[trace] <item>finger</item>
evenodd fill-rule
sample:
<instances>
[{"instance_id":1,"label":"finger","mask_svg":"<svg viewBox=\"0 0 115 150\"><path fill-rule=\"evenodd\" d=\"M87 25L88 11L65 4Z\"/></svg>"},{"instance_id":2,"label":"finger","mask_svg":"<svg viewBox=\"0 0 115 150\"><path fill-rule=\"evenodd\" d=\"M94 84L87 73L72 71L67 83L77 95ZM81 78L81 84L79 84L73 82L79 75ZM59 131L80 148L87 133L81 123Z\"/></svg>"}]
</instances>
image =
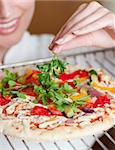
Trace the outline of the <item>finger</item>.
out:
<instances>
[{"instance_id":1,"label":"finger","mask_svg":"<svg viewBox=\"0 0 115 150\"><path fill-rule=\"evenodd\" d=\"M98 4L100 3L95 2L91 2L88 6L75 16L74 16L73 20L71 20L68 24L67 22L66 26L61 34L61 36L65 36L64 35L69 33L70 29L72 29L74 26L76 24L83 20L87 17L91 15L93 13L100 8L102 8L102 5Z\"/></svg>"},{"instance_id":2,"label":"finger","mask_svg":"<svg viewBox=\"0 0 115 150\"><path fill-rule=\"evenodd\" d=\"M52 49L56 40L60 37L62 32L66 26L67 22L71 21L75 15L76 15L82 11L82 10L89 4L85 3L81 5L78 9L72 16L62 27L53 40L49 47L51 49Z\"/></svg>"},{"instance_id":3,"label":"finger","mask_svg":"<svg viewBox=\"0 0 115 150\"><path fill-rule=\"evenodd\" d=\"M74 29L74 31L77 30L78 30L82 28L87 26L87 25L97 21L99 19L100 19L109 13L109 10L105 8L99 8L98 10L91 15L89 16L85 19L79 23L74 26L76 27L73 27L70 31L71 33Z\"/></svg>"},{"instance_id":4,"label":"finger","mask_svg":"<svg viewBox=\"0 0 115 150\"><path fill-rule=\"evenodd\" d=\"M62 38L54 42L57 43L55 44L61 45L71 40L77 36L73 33L69 33L67 34Z\"/></svg>"},{"instance_id":5,"label":"finger","mask_svg":"<svg viewBox=\"0 0 115 150\"><path fill-rule=\"evenodd\" d=\"M75 17L85 9L88 5L88 3L83 3L85 4L80 5L77 10L78 11L74 11L76 12L67 20L66 24L67 24L72 21L73 21Z\"/></svg>"},{"instance_id":6,"label":"finger","mask_svg":"<svg viewBox=\"0 0 115 150\"><path fill-rule=\"evenodd\" d=\"M112 27L113 23L113 17L114 17L112 13L108 13L108 14L103 17L102 17L94 22L90 24L88 24L88 25L84 27L79 30L73 31L73 34L77 35L81 35L96 31L102 29L106 27Z\"/></svg>"},{"instance_id":7,"label":"finger","mask_svg":"<svg viewBox=\"0 0 115 150\"><path fill-rule=\"evenodd\" d=\"M54 38L51 43L49 47L49 48L51 51L53 47L55 43L55 42L59 36L62 31L63 31L64 27L64 25L63 25L60 30Z\"/></svg>"},{"instance_id":8,"label":"finger","mask_svg":"<svg viewBox=\"0 0 115 150\"><path fill-rule=\"evenodd\" d=\"M73 26L79 22L81 20L83 20L89 16L93 13L97 11L96 10L100 9L98 8L102 8L102 7L99 3L95 2L91 2L87 7L86 9L81 12L81 13L76 16L75 17L75 18L71 25L67 25L70 26L68 30L64 29L64 31L60 34L65 34L64 37L63 37L55 42L58 44L62 44L67 42L73 38L74 38L74 36L72 37L71 35L72 38L68 38L67 35L72 33L69 32L73 29L73 27L70 29L71 26L73 25Z\"/></svg>"},{"instance_id":9,"label":"finger","mask_svg":"<svg viewBox=\"0 0 115 150\"><path fill-rule=\"evenodd\" d=\"M92 34L87 34L87 35L76 37L70 41L62 45L57 45L59 46L54 47L53 51L56 53L58 53L62 51L71 49L81 47L91 47L92 46L94 41L93 40Z\"/></svg>"},{"instance_id":10,"label":"finger","mask_svg":"<svg viewBox=\"0 0 115 150\"><path fill-rule=\"evenodd\" d=\"M52 50L55 44L55 42L59 36L61 32L62 32L64 27L63 26L54 38L49 46L49 49Z\"/></svg>"},{"instance_id":11,"label":"finger","mask_svg":"<svg viewBox=\"0 0 115 150\"><path fill-rule=\"evenodd\" d=\"M109 10L105 8L101 7L91 15L89 16L85 19L79 23L74 26L76 27L74 27L69 31L70 33L68 34L67 34L62 38L55 42L58 44L63 44L69 41L73 38L76 37L74 36L73 35L74 34L70 34L73 33L76 35L74 32L71 31L75 31L84 27L93 22L94 22L104 16L108 13L109 13ZM72 35L73 36L69 36L70 35Z\"/></svg>"},{"instance_id":12,"label":"finger","mask_svg":"<svg viewBox=\"0 0 115 150\"><path fill-rule=\"evenodd\" d=\"M60 32L61 34L62 31L63 30L66 28L67 23L71 21L74 17L75 16L81 12L84 8L87 8L85 7L89 4L85 3L81 5L80 6L77 10L70 18L69 20L68 18L68 20L63 26L57 35L56 38L58 38Z\"/></svg>"}]
</instances>

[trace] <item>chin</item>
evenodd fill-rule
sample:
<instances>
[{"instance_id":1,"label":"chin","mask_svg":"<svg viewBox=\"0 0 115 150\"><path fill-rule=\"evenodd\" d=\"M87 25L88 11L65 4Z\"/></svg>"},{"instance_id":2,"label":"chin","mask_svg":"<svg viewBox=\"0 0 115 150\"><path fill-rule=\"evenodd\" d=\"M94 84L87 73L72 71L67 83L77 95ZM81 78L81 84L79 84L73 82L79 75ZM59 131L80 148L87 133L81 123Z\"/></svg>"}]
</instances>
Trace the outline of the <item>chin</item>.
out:
<instances>
[{"instance_id":1,"label":"chin","mask_svg":"<svg viewBox=\"0 0 115 150\"><path fill-rule=\"evenodd\" d=\"M1 41L0 39L0 46L4 48L4 49L8 49L15 45L19 43L22 38L22 37L24 33L21 33L17 34L13 34L5 37L1 39L0 37ZM3 45L1 44L4 43Z\"/></svg>"},{"instance_id":2,"label":"chin","mask_svg":"<svg viewBox=\"0 0 115 150\"><path fill-rule=\"evenodd\" d=\"M13 46L14 46L20 42L23 36L23 35L25 32L27 28L28 27L18 27L20 28L16 28L18 29L13 32L13 33L6 35L0 35L0 47L3 47L4 49L8 49L12 47Z\"/></svg>"}]
</instances>

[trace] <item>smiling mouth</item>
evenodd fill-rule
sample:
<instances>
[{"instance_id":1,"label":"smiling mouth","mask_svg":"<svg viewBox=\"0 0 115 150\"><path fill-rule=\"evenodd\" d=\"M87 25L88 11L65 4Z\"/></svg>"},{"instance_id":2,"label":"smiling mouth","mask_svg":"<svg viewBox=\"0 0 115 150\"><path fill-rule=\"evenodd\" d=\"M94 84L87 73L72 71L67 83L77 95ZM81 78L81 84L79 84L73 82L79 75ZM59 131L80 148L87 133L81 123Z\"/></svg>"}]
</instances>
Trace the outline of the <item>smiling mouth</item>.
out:
<instances>
[{"instance_id":1,"label":"smiling mouth","mask_svg":"<svg viewBox=\"0 0 115 150\"><path fill-rule=\"evenodd\" d=\"M15 18L17 19L14 19L8 22L0 22L0 34L3 35L11 34L13 32L17 29L19 22L19 18Z\"/></svg>"}]
</instances>

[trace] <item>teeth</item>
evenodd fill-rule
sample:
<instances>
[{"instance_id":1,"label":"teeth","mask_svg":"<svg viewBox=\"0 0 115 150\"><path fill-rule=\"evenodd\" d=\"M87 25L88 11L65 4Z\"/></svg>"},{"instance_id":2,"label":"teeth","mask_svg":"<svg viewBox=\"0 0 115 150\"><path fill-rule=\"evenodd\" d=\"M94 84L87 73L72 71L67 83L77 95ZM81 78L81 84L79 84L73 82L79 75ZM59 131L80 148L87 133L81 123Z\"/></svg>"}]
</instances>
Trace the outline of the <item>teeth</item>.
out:
<instances>
[{"instance_id":1,"label":"teeth","mask_svg":"<svg viewBox=\"0 0 115 150\"><path fill-rule=\"evenodd\" d=\"M17 20L14 20L10 22L5 24L0 24L0 28L2 28L6 29L11 27L16 24Z\"/></svg>"}]
</instances>

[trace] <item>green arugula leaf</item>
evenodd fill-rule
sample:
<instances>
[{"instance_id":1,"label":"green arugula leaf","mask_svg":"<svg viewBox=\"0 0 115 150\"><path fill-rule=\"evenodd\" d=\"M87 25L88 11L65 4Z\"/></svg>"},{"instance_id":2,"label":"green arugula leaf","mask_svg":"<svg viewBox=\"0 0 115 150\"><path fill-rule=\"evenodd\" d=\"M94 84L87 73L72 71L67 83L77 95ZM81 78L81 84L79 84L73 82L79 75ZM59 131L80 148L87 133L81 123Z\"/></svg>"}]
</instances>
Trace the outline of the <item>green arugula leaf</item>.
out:
<instances>
[{"instance_id":1,"label":"green arugula leaf","mask_svg":"<svg viewBox=\"0 0 115 150\"><path fill-rule=\"evenodd\" d=\"M53 81L50 81L50 84L49 89L57 90L59 88L59 84Z\"/></svg>"},{"instance_id":2,"label":"green arugula leaf","mask_svg":"<svg viewBox=\"0 0 115 150\"><path fill-rule=\"evenodd\" d=\"M74 113L75 112L80 112L80 109L77 108L76 103L71 103L70 105Z\"/></svg>"},{"instance_id":3,"label":"green arugula leaf","mask_svg":"<svg viewBox=\"0 0 115 150\"><path fill-rule=\"evenodd\" d=\"M47 86L50 84L50 75L47 71L47 73L43 73L38 75L39 76L39 80L40 84Z\"/></svg>"},{"instance_id":4,"label":"green arugula leaf","mask_svg":"<svg viewBox=\"0 0 115 150\"><path fill-rule=\"evenodd\" d=\"M16 82L12 80L9 80L8 83L10 87L14 87L12 86L16 85Z\"/></svg>"},{"instance_id":5,"label":"green arugula leaf","mask_svg":"<svg viewBox=\"0 0 115 150\"><path fill-rule=\"evenodd\" d=\"M46 96L47 95L41 94L39 97L42 101L45 106L47 104L47 100L48 100Z\"/></svg>"},{"instance_id":6,"label":"green arugula leaf","mask_svg":"<svg viewBox=\"0 0 115 150\"><path fill-rule=\"evenodd\" d=\"M81 82L77 81L77 79L74 79L73 82L75 86L80 85L80 83Z\"/></svg>"},{"instance_id":7,"label":"green arugula leaf","mask_svg":"<svg viewBox=\"0 0 115 150\"><path fill-rule=\"evenodd\" d=\"M16 91L11 91L11 93L17 95L17 97L24 99L26 99L26 94Z\"/></svg>"},{"instance_id":8,"label":"green arugula leaf","mask_svg":"<svg viewBox=\"0 0 115 150\"><path fill-rule=\"evenodd\" d=\"M75 93L76 92L75 89L72 88L68 83L64 83L63 90L68 93Z\"/></svg>"},{"instance_id":9,"label":"green arugula leaf","mask_svg":"<svg viewBox=\"0 0 115 150\"><path fill-rule=\"evenodd\" d=\"M33 102L34 104L38 104L38 100L36 98Z\"/></svg>"},{"instance_id":10,"label":"green arugula leaf","mask_svg":"<svg viewBox=\"0 0 115 150\"><path fill-rule=\"evenodd\" d=\"M28 87L32 87L32 85L30 84L26 84L28 85L20 85L19 84L18 89L21 90Z\"/></svg>"},{"instance_id":11,"label":"green arugula leaf","mask_svg":"<svg viewBox=\"0 0 115 150\"><path fill-rule=\"evenodd\" d=\"M17 93L17 95L19 98L26 99L26 95L23 93L19 93L21 92Z\"/></svg>"},{"instance_id":12,"label":"green arugula leaf","mask_svg":"<svg viewBox=\"0 0 115 150\"><path fill-rule=\"evenodd\" d=\"M94 75L93 74L97 76L98 75L96 71L93 69L89 71L90 75Z\"/></svg>"},{"instance_id":13,"label":"green arugula leaf","mask_svg":"<svg viewBox=\"0 0 115 150\"><path fill-rule=\"evenodd\" d=\"M17 74L15 73L10 72L9 70L3 70L4 74L5 72L5 77L3 78L2 83L6 83L10 80L16 80L17 76Z\"/></svg>"},{"instance_id":14,"label":"green arugula leaf","mask_svg":"<svg viewBox=\"0 0 115 150\"><path fill-rule=\"evenodd\" d=\"M35 85L34 88L34 92L37 94L46 94L46 90L41 86L39 86Z\"/></svg>"},{"instance_id":15,"label":"green arugula leaf","mask_svg":"<svg viewBox=\"0 0 115 150\"><path fill-rule=\"evenodd\" d=\"M49 63L48 63L41 65L37 65L37 68L42 72L49 72L50 71L50 67Z\"/></svg>"},{"instance_id":16,"label":"green arugula leaf","mask_svg":"<svg viewBox=\"0 0 115 150\"><path fill-rule=\"evenodd\" d=\"M52 76L56 77L57 79L59 76L59 74L57 70L53 69L52 72Z\"/></svg>"},{"instance_id":17,"label":"green arugula leaf","mask_svg":"<svg viewBox=\"0 0 115 150\"><path fill-rule=\"evenodd\" d=\"M10 94L10 91L6 91L4 88L2 91L3 98L4 97Z\"/></svg>"},{"instance_id":18,"label":"green arugula leaf","mask_svg":"<svg viewBox=\"0 0 115 150\"><path fill-rule=\"evenodd\" d=\"M78 101L77 100L76 105L81 105L81 106L85 103L82 101Z\"/></svg>"},{"instance_id":19,"label":"green arugula leaf","mask_svg":"<svg viewBox=\"0 0 115 150\"><path fill-rule=\"evenodd\" d=\"M47 91L41 86L39 86L35 85L34 88L34 92L37 94L39 94L39 100L40 98L45 106L47 103L47 99L48 101L47 96Z\"/></svg>"},{"instance_id":20,"label":"green arugula leaf","mask_svg":"<svg viewBox=\"0 0 115 150\"><path fill-rule=\"evenodd\" d=\"M37 65L37 68L44 74L45 73L49 74L48 73L50 74L51 72L51 75L57 78L59 77L59 73L58 73L60 69L60 71L62 74L65 70L68 63L67 63L64 61L60 60L55 56L56 57L52 57L54 58L49 62L45 64L41 65Z\"/></svg>"},{"instance_id":21,"label":"green arugula leaf","mask_svg":"<svg viewBox=\"0 0 115 150\"><path fill-rule=\"evenodd\" d=\"M64 112L67 105L67 104L64 103L60 105L57 105L57 109L61 111L62 112Z\"/></svg>"}]
</instances>

